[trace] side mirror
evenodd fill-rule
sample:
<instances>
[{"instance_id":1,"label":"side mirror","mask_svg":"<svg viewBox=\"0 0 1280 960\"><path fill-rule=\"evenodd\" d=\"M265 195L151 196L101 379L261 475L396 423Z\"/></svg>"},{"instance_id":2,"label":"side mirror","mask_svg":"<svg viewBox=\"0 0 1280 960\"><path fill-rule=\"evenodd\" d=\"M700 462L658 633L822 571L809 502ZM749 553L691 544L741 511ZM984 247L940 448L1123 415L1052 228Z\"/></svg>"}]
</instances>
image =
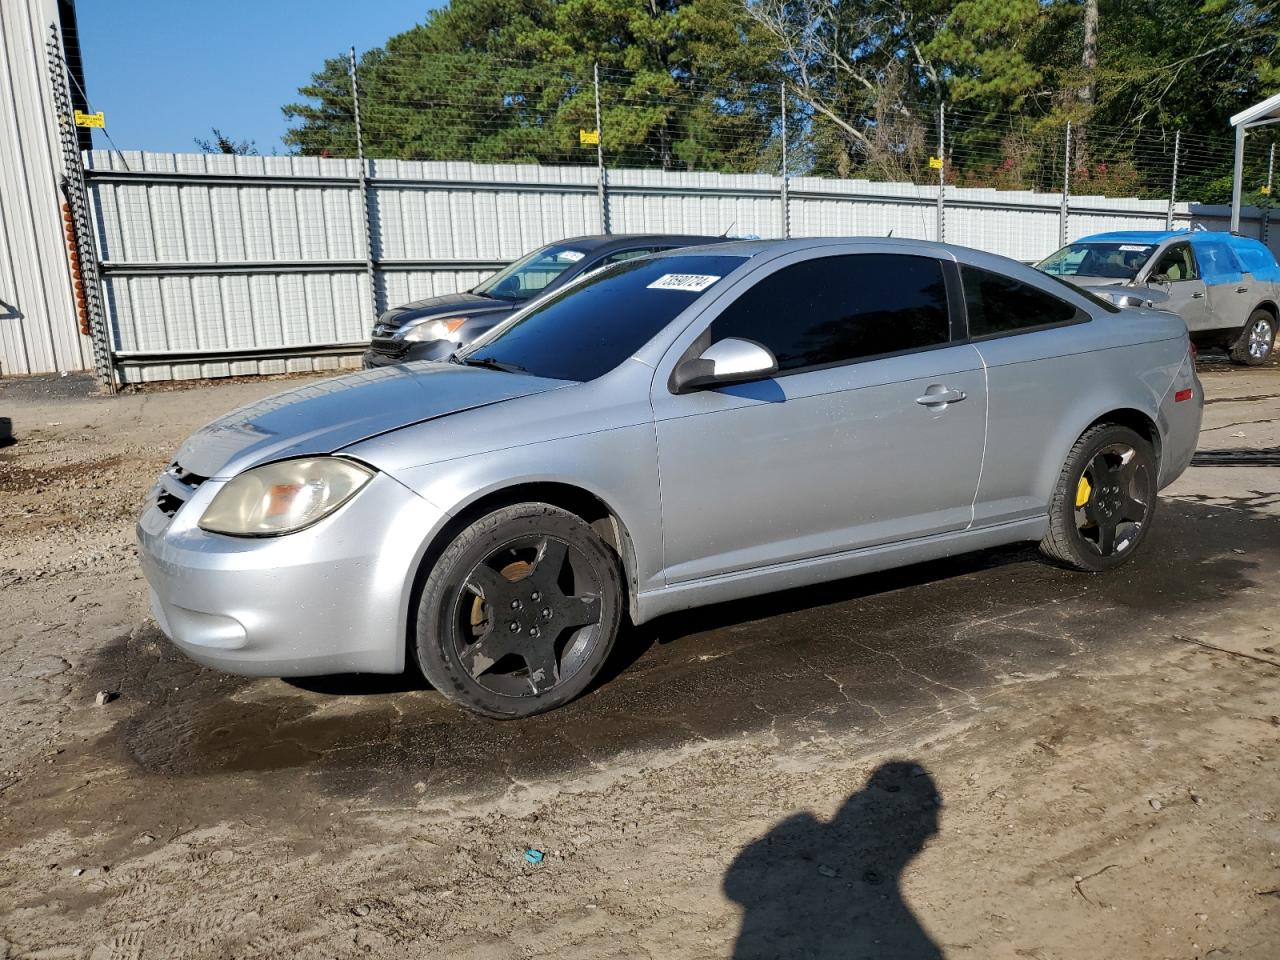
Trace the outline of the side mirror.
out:
<instances>
[{"instance_id":1,"label":"side mirror","mask_svg":"<svg viewBox=\"0 0 1280 960\"><path fill-rule=\"evenodd\" d=\"M672 373L672 388L674 393L680 394L703 388L747 382L767 378L778 371L777 361L772 352L758 343L738 338L729 338L719 341L706 348L700 356L682 361Z\"/></svg>"}]
</instances>

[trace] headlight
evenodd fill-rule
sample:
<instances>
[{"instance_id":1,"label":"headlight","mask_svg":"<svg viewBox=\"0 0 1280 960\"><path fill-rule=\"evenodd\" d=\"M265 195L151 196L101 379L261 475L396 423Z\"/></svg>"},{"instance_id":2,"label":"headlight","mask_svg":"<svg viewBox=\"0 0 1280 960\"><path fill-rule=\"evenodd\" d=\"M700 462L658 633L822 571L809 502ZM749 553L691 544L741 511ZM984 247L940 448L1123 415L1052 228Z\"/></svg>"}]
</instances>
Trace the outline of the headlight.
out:
<instances>
[{"instance_id":1,"label":"headlight","mask_svg":"<svg viewBox=\"0 0 1280 960\"><path fill-rule=\"evenodd\" d=\"M249 470L233 478L217 493L199 521L199 526L207 531L238 536L270 536L293 532L317 521L338 508L367 483L374 474L367 467L344 459L323 457L283 461Z\"/></svg>"},{"instance_id":2,"label":"headlight","mask_svg":"<svg viewBox=\"0 0 1280 960\"><path fill-rule=\"evenodd\" d=\"M408 327L400 334L400 339L410 342L416 342L442 340L446 339L465 322L465 318L461 317L429 320Z\"/></svg>"}]
</instances>

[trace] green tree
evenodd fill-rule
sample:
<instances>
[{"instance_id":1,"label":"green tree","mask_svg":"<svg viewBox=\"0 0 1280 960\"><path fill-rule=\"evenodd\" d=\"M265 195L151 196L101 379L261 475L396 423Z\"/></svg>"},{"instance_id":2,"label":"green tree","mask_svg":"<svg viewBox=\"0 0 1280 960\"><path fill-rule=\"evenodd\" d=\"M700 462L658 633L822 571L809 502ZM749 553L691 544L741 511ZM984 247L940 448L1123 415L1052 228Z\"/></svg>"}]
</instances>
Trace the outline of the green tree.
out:
<instances>
[{"instance_id":1,"label":"green tree","mask_svg":"<svg viewBox=\"0 0 1280 960\"><path fill-rule=\"evenodd\" d=\"M1276 3L1247 0L1105 0L1101 4L1097 117L1109 123L1148 126L1176 126L1206 134L1224 134L1229 116L1277 89L1276 71L1280 63L1280 28Z\"/></svg>"},{"instance_id":2,"label":"green tree","mask_svg":"<svg viewBox=\"0 0 1280 960\"><path fill-rule=\"evenodd\" d=\"M363 54L358 69L362 126L370 155L425 159L564 162L590 159L579 142L579 131L595 129L593 67L600 64L604 148L611 160L634 166L736 170L756 168L778 106L757 30L737 0L533 0L458 0L432 13L422 25L391 38L384 47ZM300 92L311 102L286 105L285 116L296 123L285 140L301 152L349 155L354 151L353 103L346 58L332 58Z\"/></svg>"},{"instance_id":3,"label":"green tree","mask_svg":"<svg viewBox=\"0 0 1280 960\"><path fill-rule=\"evenodd\" d=\"M1248 0L1099 0L1099 32L1094 101L1078 115L1086 136L1074 157L1077 177L1083 188L1095 192L1167 195L1172 163L1173 130L1183 130L1184 136L1180 195L1194 200L1222 199L1213 185L1230 174L1229 116L1279 89L1272 73L1280 57L1277 3ZM1133 174L1116 182L1117 172L1128 166ZM1079 86L1085 78L1079 73L1067 82Z\"/></svg>"},{"instance_id":4,"label":"green tree","mask_svg":"<svg viewBox=\"0 0 1280 960\"><path fill-rule=\"evenodd\" d=\"M1168 188L1174 129L1220 146L1227 140L1229 115L1280 88L1278 0L475 0L454 0L418 26L361 55L358 68L366 152L371 156L491 162L590 163L595 151L579 144L579 131L595 127L593 68L599 64L606 163L636 167L733 171L777 170L779 85L786 83L792 112L789 133L797 168L815 174L929 182L937 176L927 163L937 148L939 105L948 105L947 181L1017 188L1057 189L1061 182L1065 125L1073 123L1073 182L1079 191L1162 195ZM284 108L293 125L285 141L301 153L351 156L356 148L347 57L334 57L299 91L303 99ZM1229 147L1186 149L1182 176L1188 189L1214 190L1229 169Z\"/></svg>"},{"instance_id":5,"label":"green tree","mask_svg":"<svg viewBox=\"0 0 1280 960\"><path fill-rule=\"evenodd\" d=\"M1063 88L1064 67L1073 54L1063 40L1071 21L1063 3L1043 3L1038 0L962 0L952 6L943 25L925 50L938 62L951 117L948 127L950 145L946 159L949 180L958 184L988 185L1008 189L1055 189L1060 176L1063 131L1069 112L1062 105L1074 95Z\"/></svg>"},{"instance_id":6,"label":"green tree","mask_svg":"<svg viewBox=\"0 0 1280 960\"><path fill-rule=\"evenodd\" d=\"M224 134L218 127L211 128L212 139L198 138L193 138L195 144L203 153L216 153L234 155L259 155L255 142L251 140L237 140Z\"/></svg>"},{"instance_id":7,"label":"green tree","mask_svg":"<svg viewBox=\"0 0 1280 960\"><path fill-rule=\"evenodd\" d=\"M1028 98L1039 90L1045 78L1036 46L1047 12L1038 0L961 0L952 6L942 27L924 48L927 55L941 64L950 98L957 102L1001 112L1021 109Z\"/></svg>"},{"instance_id":8,"label":"green tree","mask_svg":"<svg viewBox=\"0 0 1280 960\"><path fill-rule=\"evenodd\" d=\"M798 119L806 131L813 172L826 175L865 176L881 179L915 179L927 170L928 142L935 134L935 111L946 82L942 65L930 52L930 46L947 19L948 3L938 0L747 0L749 10L777 47L777 69L804 108Z\"/></svg>"}]
</instances>

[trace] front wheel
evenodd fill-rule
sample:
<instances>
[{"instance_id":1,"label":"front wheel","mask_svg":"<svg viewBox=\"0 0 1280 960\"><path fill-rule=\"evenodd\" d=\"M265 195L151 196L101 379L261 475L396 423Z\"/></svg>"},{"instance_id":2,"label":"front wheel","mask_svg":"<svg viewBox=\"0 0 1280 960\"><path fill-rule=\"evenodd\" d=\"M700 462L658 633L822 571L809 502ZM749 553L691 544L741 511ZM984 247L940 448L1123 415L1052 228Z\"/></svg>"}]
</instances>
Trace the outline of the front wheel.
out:
<instances>
[{"instance_id":1,"label":"front wheel","mask_svg":"<svg viewBox=\"0 0 1280 960\"><path fill-rule=\"evenodd\" d=\"M1231 359L1238 364L1253 366L1261 365L1269 359L1273 351L1277 333L1275 319L1268 310L1258 309L1253 312L1237 340L1231 349Z\"/></svg>"},{"instance_id":2,"label":"front wheel","mask_svg":"<svg viewBox=\"0 0 1280 960\"><path fill-rule=\"evenodd\" d=\"M1050 502L1048 531L1039 547L1047 557L1079 570L1095 572L1111 569L1128 560L1148 533L1156 504L1156 462L1150 443L1131 429L1110 423L1092 427L1078 439L1067 458Z\"/></svg>"},{"instance_id":3,"label":"front wheel","mask_svg":"<svg viewBox=\"0 0 1280 960\"><path fill-rule=\"evenodd\" d=\"M497 510L464 528L436 562L424 586L418 612L416 649L419 665L430 683L446 697L482 715L503 719L521 718L558 707L584 691L600 670L611 649L620 624L623 596L619 559L583 519L544 503L523 503Z\"/></svg>"}]
</instances>

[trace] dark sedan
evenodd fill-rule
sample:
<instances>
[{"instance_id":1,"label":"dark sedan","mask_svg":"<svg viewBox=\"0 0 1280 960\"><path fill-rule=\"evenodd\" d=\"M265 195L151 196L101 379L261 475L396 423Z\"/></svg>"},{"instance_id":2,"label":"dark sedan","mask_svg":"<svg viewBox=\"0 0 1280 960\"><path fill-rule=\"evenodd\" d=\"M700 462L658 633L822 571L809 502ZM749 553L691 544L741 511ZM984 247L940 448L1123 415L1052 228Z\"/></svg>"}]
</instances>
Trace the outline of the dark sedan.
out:
<instances>
[{"instance_id":1,"label":"dark sedan","mask_svg":"<svg viewBox=\"0 0 1280 960\"><path fill-rule=\"evenodd\" d=\"M377 319L363 364L367 368L416 360L442 359L500 323L536 297L555 290L592 271L622 261L670 249L725 241L725 237L653 234L587 236L563 240L535 250L469 291L419 300L386 311Z\"/></svg>"}]
</instances>

